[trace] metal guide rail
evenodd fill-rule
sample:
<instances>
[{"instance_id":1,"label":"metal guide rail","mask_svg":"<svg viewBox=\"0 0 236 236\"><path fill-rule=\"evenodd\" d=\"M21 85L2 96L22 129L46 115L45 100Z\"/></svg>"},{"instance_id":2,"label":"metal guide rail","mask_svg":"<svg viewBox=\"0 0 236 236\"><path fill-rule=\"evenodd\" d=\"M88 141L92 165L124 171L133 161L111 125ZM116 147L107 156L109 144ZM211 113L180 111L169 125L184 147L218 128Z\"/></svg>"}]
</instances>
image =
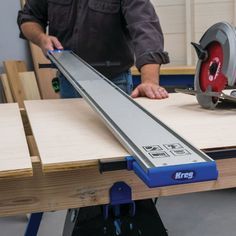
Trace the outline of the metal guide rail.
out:
<instances>
[{"instance_id":1,"label":"metal guide rail","mask_svg":"<svg viewBox=\"0 0 236 236\"><path fill-rule=\"evenodd\" d=\"M211 180L217 179L218 173L215 162L209 157L201 151L194 147L137 103L109 80L102 75L71 51L49 51L48 56L51 61L82 96L98 113L105 123L132 156L127 158L127 168L135 171L138 176L150 187L162 186L178 184Z\"/></svg>"}]
</instances>

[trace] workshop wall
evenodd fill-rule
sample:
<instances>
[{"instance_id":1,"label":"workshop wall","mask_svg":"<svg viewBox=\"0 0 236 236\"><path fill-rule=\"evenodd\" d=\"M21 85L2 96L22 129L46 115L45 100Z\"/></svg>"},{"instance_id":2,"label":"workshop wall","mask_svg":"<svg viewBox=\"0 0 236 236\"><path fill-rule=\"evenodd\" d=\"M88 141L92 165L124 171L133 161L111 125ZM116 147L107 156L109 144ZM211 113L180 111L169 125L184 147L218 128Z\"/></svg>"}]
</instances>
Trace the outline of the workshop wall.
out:
<instances>
[{"instance_id":1,"label":"workshop wall","mask_svg":"<svg viewBox=\"0 0 236 236\"><path fill-rule=\"evenodd\" d=\"M171 65L195 65L196 61L195 54L190 44L191 41L198 42L205 30L213 24L220 21L227 21L235 25L236 21L236 0L150 0L152 1L159 16L165 37L165 49L170 53L171 61ZM0 73L2 73L2 61L8 59L14 59L25 60L32 69L30 55L27 42L18 38L19 31L16 22L17 13L20 8L20 0L11 0L9 1L1 1L0 14L0 27L1 31L0 46Z\"/></svg>"},{"instance_id":2,"label":"workshop wall","mask_svg":"<svg viewBox=\"0 0 236 236\"><path fill-rule=\"evenodd\" d=\"M18 27L16 22L18 10L20 9L20 1L18 0L9 0L7 1L1 1L0 6L0 27L1 31L0 44L0 73L4 72L3 71L3 68L2 61L7 60L21 60L26 61L30 69L32 68L31 64L31 58L28 47L28 43L25 40L19 39L19 32Z\"/></svg>"},{"instance_id":3,"label":"workshop wall","mask_svg":"<svg viewBox=\"0 0 236 236\"><path fill-rule=\"evenodd\" d=\"M28 44L25 40L19 39L19 31L16 22L18 10L20 9L20 1L18 0L10 0L8 1L1 1L0 6L0 27L1 31L0 44L0 74L3 73L3 66L2 62L5 60L21 60L26 61L27 64L29 69L32 69L32 62L28 46ZM2 96L2 87L0 82L0 103L3 101Z\"/></svg>"},{"instance_id":4,"label":"workshop wall","mask_svg":"<svg viewBox=\"0 0 236 236\"><path fill-rule=\"evenodd\" d=\"M193 49L190 44L191 41L198 42L200 38L207 29L212 25L220 21L226 21L236 26L236 0L151 0L155 7L157 13L160 19L163 30L165 37L165 48L170 54L171 61L171 65L195 65L196 61L196 57Z\"/></svg>"}]
</instances>

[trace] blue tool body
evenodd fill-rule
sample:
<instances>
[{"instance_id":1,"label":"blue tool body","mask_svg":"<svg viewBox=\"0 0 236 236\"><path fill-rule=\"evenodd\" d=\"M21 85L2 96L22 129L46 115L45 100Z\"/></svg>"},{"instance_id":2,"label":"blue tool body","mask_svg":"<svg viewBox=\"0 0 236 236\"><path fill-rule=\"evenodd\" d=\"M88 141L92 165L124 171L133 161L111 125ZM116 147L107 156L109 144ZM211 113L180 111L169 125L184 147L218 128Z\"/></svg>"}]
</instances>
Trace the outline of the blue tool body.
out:
<instances>
[{"instance_id":1,"label":"blue tool body","mask_svg":"<svg viewBox=\"0 0 236 236\"><path fill-rule=\"evenodd\" d=\"M159 187L172 185L183 184L198 182L214 180L218 179L218 172L217 167L215 161L189 164L177 165L162 167L157 167L151 168L146 171L143 169L133 157L127 157L127 169L132 170L138 175L140 179L142 179L147 186L151 188L155 187Z\"/></svg>"}]
</instances>

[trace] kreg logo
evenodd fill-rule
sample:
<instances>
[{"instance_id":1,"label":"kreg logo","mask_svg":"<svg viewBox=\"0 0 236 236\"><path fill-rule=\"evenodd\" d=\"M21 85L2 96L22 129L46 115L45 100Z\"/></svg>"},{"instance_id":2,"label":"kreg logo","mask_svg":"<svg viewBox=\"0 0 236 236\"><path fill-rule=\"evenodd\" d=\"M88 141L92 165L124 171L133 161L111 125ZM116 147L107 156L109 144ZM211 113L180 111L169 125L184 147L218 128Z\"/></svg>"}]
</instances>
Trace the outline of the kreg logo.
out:
<instances>
[{"instance_id":1,"label":"kreg logo","mask_svg":"<svg viewBox=\"0 0 236 236\"><path fill-rule=\"evenodd\" d=\"M195 178L195 172L193 171L178 171L174 173L172 177L174 180L178 180L182 181L187 180L191 180Z\"/></svg>"}]
</instances>

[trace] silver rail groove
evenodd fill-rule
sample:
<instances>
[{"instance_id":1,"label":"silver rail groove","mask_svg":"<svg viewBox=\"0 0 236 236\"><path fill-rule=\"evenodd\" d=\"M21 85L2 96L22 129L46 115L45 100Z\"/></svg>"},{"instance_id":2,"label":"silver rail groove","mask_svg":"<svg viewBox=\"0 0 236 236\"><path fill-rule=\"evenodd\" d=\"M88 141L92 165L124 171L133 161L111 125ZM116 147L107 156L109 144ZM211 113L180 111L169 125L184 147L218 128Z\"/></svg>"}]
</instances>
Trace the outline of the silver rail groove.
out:
<instances>
[{"instance_id":1,"label":"silver rail groove","mask_svg":"<svg viewBox=\"0 0 236 236\"><path fill-rule=\"evenodd\" d=\"M137 103L109 80L102 75L71 51L53 51L48 53L49 58L73 86L100 116L108 127L128 151L143 168L147 172L149 168L188 164L194 163L211 162L213 160L192 145Z\"/></svg>"}]
</instances>

